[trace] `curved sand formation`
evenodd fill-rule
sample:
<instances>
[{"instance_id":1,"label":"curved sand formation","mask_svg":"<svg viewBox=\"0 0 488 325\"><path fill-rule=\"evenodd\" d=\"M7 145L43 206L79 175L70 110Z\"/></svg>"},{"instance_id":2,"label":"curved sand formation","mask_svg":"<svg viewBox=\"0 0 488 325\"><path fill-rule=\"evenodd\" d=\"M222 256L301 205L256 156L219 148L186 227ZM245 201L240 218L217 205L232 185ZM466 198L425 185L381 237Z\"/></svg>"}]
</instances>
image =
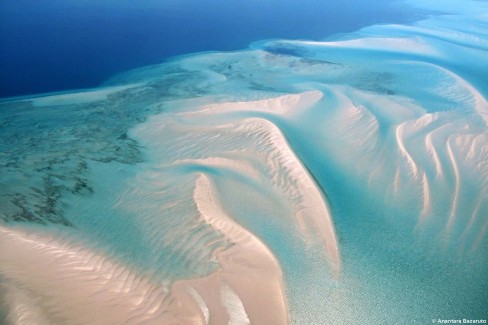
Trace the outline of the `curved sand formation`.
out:
<instances>
[{"instance_id":1,"label":"curved sand formation","mask_svg":"<svg viewBox=\"0 0 488 325\"><path fill-rule=\"evenodd\" d=\"M176 166L186 166L190 164L234 171L256 182L258 187L271 186L291 200L295 219L299 229L305 237L309 244L322 246L337 273L340 267L339 251L332 217L329 207L318 186L293 151L278 128L268 120L248 117L251 113L271 112L275 114L296 114L293 108L302 109L314 104L322 98L322 94L316 91L245 103L239 102L231 102L197 108L192 112L178 114L178 121L165 114L154 116L142 127L134 131L135 135L140 138L142 143L147 143L154 159L162 163L161 168L170 168ZM193 147L201 148L194 151L186 149ZM178 145L186 150L178 150ZM225 115L231 111L232 115Z\"/></svg>"},{"instance_id":2,"label":"curved sand formation","mask_svg":"<svg viewBox=\"0 0 488 325\"><path fill-rule=\"evenodd\" d=\"M40 325L45 318L45 324L59 323L96 324L156 323L173 324L284 324L289 323L281 271L278 263L270 251L258 239L231 220L220 207L213 193L210 181L202 174L195 183L194 199L202 222L207 223L232 243L230 247L214 252L221 267L207 277L191 280L178 281L169 289L134 272L102 255L81 246L69 244L46 235L31 235L22 230L0 229L0 244L2 248L0 255L0 273L7 283L7 303L11 305L8 320L14 323L35 319Z\"/></svg>"},{"instance_id":3,"label":"curved sand formation","mask_svg":"<svg viewBox=\"0 0 488 325\"><path fill-rule=\"evenodd\" d=\"M107 324L131 323L204 324L272 324L328 322L335 323L423 322L434 315L463 314L482 315L486 283L488 216L487 43L486 15L465 9L469 16L434 17L408 26L389 25L373 26L330 42L312 42L277 40L253 44L254 50L230 53L208 53L185 57L134 73L124 79L132 84L85 93L63 94L28 100L19 106L29 114L13 114L2 127L24 129L36 106L77 108L80 113L87 104L94 114L85 120L98 125L89 133L70 122L78 138L69 136L72 129L58 130L56 116L48 131L36 126L25 135L20 131L3 141L8 155L0 155L2 165L16 176L0 175L2 197L32 189L31 197L13 196L0 213L4 220L29 220L31 211L57 213L52 204L58 196L68 195L71 200L55 201L74 227L56 229L57 233L5 222L0 230L0 276L2 280L0 308L7 309L7 320L14 323ZM104 146L97 146L97 134L107 126L97 120L106 113L104 104L122 120L130 115L140 123L146 116L137 109L159 112L131 130L113 128ZM39 169L30 149L38 148L44 162L52 158L36 136L51 139L60 159ZM87 183L62 173L63 159L73 155L80 158ZM123 144L142 150L146 159L121 159L126 153ZM87 147L75 152L67 139L80 141L88 137ZM93 238L93 247L70 237L76 232L75 238ZM30 170L19 171L14 168L23 158ZM94 183L93 194L75 190ZM340 253L335 224L341 231ZM4 159L12 152L19 156L14 159ZM100 149L104 155L86 154ZM121 164L136 164L125 170ZM331 277L331 269L342 276ZM465 2L470 9L474 2Z\"/></svg>"}]
</instances>

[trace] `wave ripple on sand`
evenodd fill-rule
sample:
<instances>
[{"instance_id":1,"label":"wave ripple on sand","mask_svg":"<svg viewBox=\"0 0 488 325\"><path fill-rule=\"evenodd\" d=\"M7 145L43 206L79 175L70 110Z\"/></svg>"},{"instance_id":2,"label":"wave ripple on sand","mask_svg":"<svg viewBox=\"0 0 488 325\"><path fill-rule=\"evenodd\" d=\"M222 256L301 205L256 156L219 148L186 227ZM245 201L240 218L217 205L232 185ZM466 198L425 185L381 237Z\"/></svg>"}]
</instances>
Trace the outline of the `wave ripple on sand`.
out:
<instances>
[{"instance_id":1,"label":"wave ripple on sand","mask_svg":"<svg viewBox=\"0 0 488 325\"><path fill-rule=\"evenodd\" d=\"M0 175L0 320L15 324L299 324L416 322L424 323L434 318L484 318L487 295L488 170L487 33L486 15L470 9L484 4L468 1L458 15L432 17L409 26L387 25L367 27L353 34L321 42L278 40L255 42L248 51L196 54L117 76L100 90L1 102Z\"/></svg>"}]
</instances>

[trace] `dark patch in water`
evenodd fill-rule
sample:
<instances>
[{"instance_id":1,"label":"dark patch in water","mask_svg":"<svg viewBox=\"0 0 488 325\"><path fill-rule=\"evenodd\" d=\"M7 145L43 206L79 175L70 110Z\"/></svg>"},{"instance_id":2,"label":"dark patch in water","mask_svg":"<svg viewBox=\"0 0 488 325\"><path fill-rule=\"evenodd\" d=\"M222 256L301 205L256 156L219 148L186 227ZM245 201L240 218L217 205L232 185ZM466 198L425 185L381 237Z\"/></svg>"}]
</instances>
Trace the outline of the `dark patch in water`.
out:
<instances>
[{"instance_id":1,"label":"dark patch in water","mask_svg":"<svg viewBox=\"0 0 488 325\"><path fill-rule=\"evenodd\" d=\"M171 99L200 95L206 91L202 89L189 89L194 80L204 76L194 73L181 70L177 73L163 74L148 84L108 95L107 100L88 103L37 107L30 100L0 103L0 220L6 222L15 221L45 224L53 223L71 226L64 214L69 204L68 196L89 196L94 194L89 168L88 161L96 161L104 163L116 162L129 165L140 163L143 159L138 143L126 132L135 125L144 121L147 116L161 111L162 107L153 103Z\"/></svg>"},{"instance_id":2,"label":"dark patch in water","mask_svg":"<svg viewBox=\"0 0 488 325\"><path fill-rule=\"evenodd\" d=\"M339 64L334 62L313 58L313 53L305 47L294 44L283 42L272 42L265 45L263 49L267 52L271 54L278 55L290 56L300 58L303 60L302 63L311 64Z\"/></svg>"},{"instance_id":3,"label":"dark patch in water","mask_svg":"<svg viewBox=\"0 0 488 325\"><path fill-rule=\"evenodd\" d=\"M358 83L353 85L359 89L373 92L384 95L395 95L396 93L391 87L395 82L395 76L390 73L382 72L384 73L369 73L364 75L359 78Z\"/></svg>"},{"instance_id":4,"label":"dark patch in water","mask_svg":"<svg viewBox=\"0 0 488 325\"><path fill-rule=\"evenodd\" d=\"M307 55L308 51L306 48L292 44L282 42L278 42L278 43L273 42L273 43L265 45L264 50L270 53L278 55L284 55L298 57L304 57Z\"/></svg>"}]
</instances>

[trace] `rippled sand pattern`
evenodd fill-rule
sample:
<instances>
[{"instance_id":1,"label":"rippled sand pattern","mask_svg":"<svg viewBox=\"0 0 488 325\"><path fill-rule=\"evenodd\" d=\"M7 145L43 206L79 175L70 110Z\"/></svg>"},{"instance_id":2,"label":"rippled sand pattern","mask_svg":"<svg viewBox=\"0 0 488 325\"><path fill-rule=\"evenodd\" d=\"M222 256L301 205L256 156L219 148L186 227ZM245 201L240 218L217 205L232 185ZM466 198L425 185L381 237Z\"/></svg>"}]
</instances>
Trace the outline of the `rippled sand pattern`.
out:
<instances>
[{"instance_id":1,"label":"rippled sand pattern","mask_svg":"<svg viewBox=\"0 0 488 325\"><path fill-rule=\"evenodd\" d=\"M488 18L485 4L468 1L462 11L449 1L445 8L454 15L436 16L409 26L391 25L372 26L326 41L269 40L253 43L248 51L194 54L116 76L100 89L2 101L0 109L0 322L11 324L380 324L430 323L432 319L485 319L488 294L488 81Z\"/></svg>"}]
</instances>

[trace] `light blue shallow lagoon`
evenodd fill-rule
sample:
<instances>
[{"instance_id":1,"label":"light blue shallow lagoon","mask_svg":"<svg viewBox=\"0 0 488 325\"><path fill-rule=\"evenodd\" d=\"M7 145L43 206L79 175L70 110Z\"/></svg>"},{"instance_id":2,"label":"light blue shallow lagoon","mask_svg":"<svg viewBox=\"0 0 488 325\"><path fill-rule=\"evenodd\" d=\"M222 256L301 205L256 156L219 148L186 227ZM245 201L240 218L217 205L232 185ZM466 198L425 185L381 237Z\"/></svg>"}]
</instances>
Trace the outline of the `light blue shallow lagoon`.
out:
<instances>
[{"instance_id":1,"label":"light blue shallow lagoon","mask_svg":"<svg viewBox=\"0 0 488 325\"><path fill-rule=\"evenodd\" d=\"M0 108L0 322L10 324L396 324L486 323L488 312L488 9L487 1L407 1L405 5L430 15L410 24L377 24L317 41L289 39L257 39L244 50L202 52L176 57L165 62L117 74L97 88L2 99Z\"/></svg>"}]
</instances>

